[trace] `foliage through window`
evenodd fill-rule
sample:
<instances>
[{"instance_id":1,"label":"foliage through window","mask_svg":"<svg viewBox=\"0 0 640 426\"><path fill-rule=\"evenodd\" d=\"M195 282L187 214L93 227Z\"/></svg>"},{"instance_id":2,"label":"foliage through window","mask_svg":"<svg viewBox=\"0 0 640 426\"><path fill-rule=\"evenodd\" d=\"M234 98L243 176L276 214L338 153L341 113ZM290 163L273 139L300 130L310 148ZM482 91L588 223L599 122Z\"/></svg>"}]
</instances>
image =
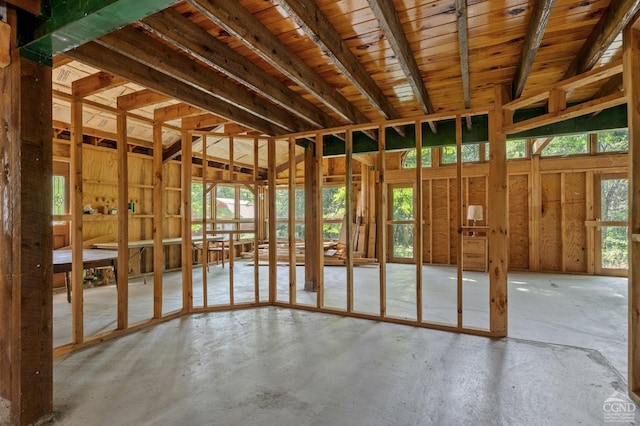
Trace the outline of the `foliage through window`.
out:
<instances>
[{"instance_id":1,"label":"foliage through window","mask_svg":"<svg viewBox=\"0 0 640 426\"><path fill-rule=\"evenodd\" d=\"M462 146L462 153L461 151L462 162L476 162L480 161L480 144L466 144ZM441 147L441 164L455 164L457 161L457 147L452 145L450 146L445 146Z\"/></svg>"},{"instance_id":2,"label":"foliage through window","mask_svg":"<svg viewBox=\"0 0 640 426\"><path fill-rule=\"evenodd\" d=\"M66 210L67 201L66 200L67 195L66 192L66 180L65 176L55 175L53 177L53 215L63 215L67 213Z\"/></svg>"},{"instance_id":3,"label":"foliage through window","mask_svg":"<svg viewBox=\"0 0 640 426\"><path fill-rule=\"evenodd\" d=\"M588 139L586 134L578 134L576 135L567 135L557 136L541 151L541 156L563 156L588 153Z\"/></svg>"},{"instance_id":4,"label":"foliage through window","mask_svg":"<svg viewBox=\"0 0 640 426\"><path fill-rule=\"evenodd\" d=\"M414 148L407 151L403 159L402 168L408 169L411 168L416 168L417 152L415 148ZM431 148L422 148L422 157L421 159L422 167L431 167L432 165Z\"/></svg>"},{"instance_id":5,"label":"foliage through window","mask_svg":"<svg viewBox=\"0 0 640 426\"><path fill-rule=\"evenodd\" d=\"M602 221L613 222L626 222L628 219L628 179L603 179L601 182L601 207ZM628 226L601 226L601 248L602 258L601 263L603 268L628 269Z\"/></svg>"},{"instance_id":6,"label":"foliage through window","mask_svg":"<svg viewBox=\"0 0 640 426\"><path fill-rule=\"evenodd\" d=\"M527 158L527 141L524 139L517 139L515 140L507 140L506 145L506 158L508 159Z\"/></svg>"},{"instance_id":7,"label":"foliage through window","mask_svg":"<svg viewBox=\"0 0 640 426\"><path fill-rule=\"evenodd\" d=\"M323 193L323 238L326 240L338 240L341 229L342 223L346 210L346 188L343 186L338 186L334 187L322 187Z\"/></svg>"},{"instance_id":8,"label":"foliage through window","mask_svg":"<svg viewBox=\"0 0 640 426\"><path fill-rule=\"evenodd\" d=\"M601 132L597 133L597 152L601 153L604 152L628 152L629 147L628 130L624 129L624 130Z\"/></svg>"}]
</instances>

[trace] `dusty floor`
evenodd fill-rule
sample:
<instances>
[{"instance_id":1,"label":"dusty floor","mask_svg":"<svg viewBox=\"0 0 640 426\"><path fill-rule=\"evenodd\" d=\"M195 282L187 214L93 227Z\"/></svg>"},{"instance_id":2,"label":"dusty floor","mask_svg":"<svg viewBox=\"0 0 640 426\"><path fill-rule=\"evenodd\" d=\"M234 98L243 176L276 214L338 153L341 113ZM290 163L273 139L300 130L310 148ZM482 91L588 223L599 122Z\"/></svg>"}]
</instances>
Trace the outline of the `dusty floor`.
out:
<instances>
[{"instance_id":1,"label":"dusty floor","mask_svg":"<svg viewBox=\"0 0 640 426\"><path fill-rule=\"evenodd\" d=\"M509 276L509 338L496 340L279 308L263 308L246 311L201 314L177 320L55 360L54 402L59 424L299 424L576 424L603 424L603 402L616 391L626 394L627 348L627 279L619 278L512 272ZM453 323L456 317L455 268L424 266L424 320ZM388 265L388 313L394 316L415 318L415 265ZM115 328L116 292L113 285L85 290L85 335L89 335ZM465 326L488 327L488 275L465 271L463 293ZM378 267L354 268L355 309L362 312L378 313ZM152 279L130 281L130 324L152 317ZM345 268L325 268L326 306L346 307ZM71 307L61 293L54 295L54 345L70 342ZM208 274L208 306L229 302L229 268L211 267ZM234 301L253 300L253 268L240 262L234 268ZM164 274L164 313L178 309L181 305L180 272ZM278 300L288 301L288 268L278 267ZM194 304L202 306L202 270L194 270ZM315 293L305 292L298 277L297 303L316 305ZM260 300L267 300L267 268L260 267Z\"/></svg>"}]
</instances>

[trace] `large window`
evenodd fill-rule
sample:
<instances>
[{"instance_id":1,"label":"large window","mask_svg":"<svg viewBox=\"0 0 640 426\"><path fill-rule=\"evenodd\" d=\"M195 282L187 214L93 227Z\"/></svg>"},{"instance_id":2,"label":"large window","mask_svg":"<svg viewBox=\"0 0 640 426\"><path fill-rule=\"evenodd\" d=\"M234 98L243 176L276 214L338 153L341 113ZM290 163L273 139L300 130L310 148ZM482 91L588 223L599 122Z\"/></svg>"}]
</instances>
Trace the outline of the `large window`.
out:
<instances>
[{"instance_id":1,"label":"large window","mask_svg":"<svg viewBox=\"0 0 640 426\"><path fill-rule=\"evenodd\" d=\"M462 153L461 151L462 162L476 162L480 161L480 144L466 144L462 146ZM455 164L457 161L457 146L445 146L441 148L441 164L445 165L448 164Z\"/></svg>"},{"instance_id":2,"label":"large window","mask_svg":"<svg viewBox=\"0 0 640 426\"><path fill-rule=\"evenodd\" d=\"M527 141L524 139L517 139L515 140L507 140L506 145L506 158L508 159L527 158Z\"/></svg>"},{"instance_id":3,"label":"large window","mask_svg":"<svg viewBox=\"0 0 640 426\"><path fill-rule=\"evenodd\" d=\"M333 187L323 187L323 238L326 240L338 240L340 235L343 220L346 210L345 211L346 204L345 200L346 194L346 188L343 186L337 186Z\"/></svg>"}]
</instances>

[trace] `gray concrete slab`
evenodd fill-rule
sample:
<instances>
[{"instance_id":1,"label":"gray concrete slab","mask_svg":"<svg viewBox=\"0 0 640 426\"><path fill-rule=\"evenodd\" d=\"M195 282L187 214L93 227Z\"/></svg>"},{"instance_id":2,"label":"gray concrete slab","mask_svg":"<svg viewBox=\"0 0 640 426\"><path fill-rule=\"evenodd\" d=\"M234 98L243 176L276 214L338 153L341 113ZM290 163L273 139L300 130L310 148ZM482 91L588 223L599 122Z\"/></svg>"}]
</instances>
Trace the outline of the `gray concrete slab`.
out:
<instances>
[{"instance_id":1,"label":"gray concrete slab","mask_svg":"<svg viewBox=\"0 0 640 426\"><path fill-rule=\"evenodd\" d=\"M175 320L56 359L54 370L54 401L59 425L178 425L318 425L527 424L536 425L603 424L605 400L616 392L626 393L624 378L595 350L509 338L497 340L295 310L262 308L253 310L200 314Z\"/></svg>"}]
</instances>

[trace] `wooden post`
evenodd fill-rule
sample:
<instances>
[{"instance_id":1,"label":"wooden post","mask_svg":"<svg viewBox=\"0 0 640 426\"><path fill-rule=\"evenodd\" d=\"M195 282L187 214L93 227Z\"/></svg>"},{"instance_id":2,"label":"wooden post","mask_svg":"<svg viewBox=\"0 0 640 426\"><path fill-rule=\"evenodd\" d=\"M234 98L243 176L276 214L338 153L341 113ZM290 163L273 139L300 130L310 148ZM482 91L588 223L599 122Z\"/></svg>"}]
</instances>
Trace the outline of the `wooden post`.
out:
<instances>
[{"instance_id":1,"label":"wooden post","mask_svg":"<svg viewBox=\"0 0 640 426\"><path fill-rule=\"evenodd\" d=\"M414 217L415 221L414 232L414 257L416 264L416 293L417 321L422 323L423 313L423 302L422 298L423 290L422 282L423 278L422 268L423 260L423 222L422 197L423 187L422 158L423 154L422 149L422 123L416 120L415 125L416 153L416 182L414 198Z\"/></svg>"},{"instance_id":2,"label":"wooden post","mask_svg":"<svg viewBox=\"0 0 640 426\"><path fill-rule=\"evenodd\" d=\"M269 303L272 304L276 302L277 288L277 265L276 246L277 242L276 233L276 215L275 208L276 186L276 143L275 139L269 139L268 144L268 187L269 191L268 196L268 225L269 257Z\"/></svg>"},{"instance_id":3,"label":"wooden post","mask_svg":"<svg viewBox=\"0 0 640 426\"><path fill-rule=\"evenodd\" d=\"M154 255L154 287L153 318L162 318L163 286L164 250L163 244L164 216L164 207L163 196L164 192L163 183L163 156L162 127L161 123L154 123L153 132L153 165L154 169L153 192L153 212L154 216L153 221Z\"/></svg>"},{"instance_id":4,"label":"wooden post","mask_svg":"<svg viewBox=\"0 0 640 426\"><path fill-rule=\"evenodd\" d=\"M317 204L317 172L316 168L317 164L314 153L314 146L309 146L305 152L305 174L304 172L305 201L305 291L317 291L317 278L319 272L317 268L318 257L323 255L322 252L318 252L318 239L322 239L317 230L322 228L318 226L318 215L322 216L322 204Z\"/></svg>"},{"instance_id":5,"label":"wooden post","mask_svg":"<svg viewBox=\"0 0 640 426\"><path fill-rule=\"evenodd\" d=\"M296 176L295 145L295 140L290 137L288 141L288 161L289 165L288 188L289 199L288 208L289 247L289 304L296 304L296 245L295 236L296 214L296 195L295 180Z\"/></svg>"},{"instance_id":6,"label":"wooden post","mask_svg":"<svg viewBox=\"0 0 640 426\"><path fill-rule=\"evenodd\" d=\"M129 216L128 209L128 157L127 134L127 118L125 113L122 112L117 115L117 137L118 177L118 251L117 292L117 329L123 330L128 327L128 276L129 268L128 227Z\"/></svg>"},{"instance_id":7,"label":"wooden post","mask_svg":"<svg viewBox=\"0 0 640 426\"><path fill-rule=\"evenodd\" d=\"M317 206L314 225L316 236L316 259L314 263L314 267L315 283L317 291L317 307L321 309L324 305L324 243L322 227L323 227L323 199L322 195L323 191L323 138L321 134L317 134L315 144L314 166L313 178L315 183L314 192L315 205Z\"/></svg>"},{"instance_id":8,"label":"wooden post","mask_svg":"<svg viewBox=\"0 0 640 426\"><path fill-rule=\"evenodd\" d=\"M462 201L463 197L462 184L462 125L461 116L457 114L456 119L456 191L457 208L455 212L455 222L459 232L452 237L456 239L455 244L456 248L457 280L457 325L459 328L463 327L463 289L462 240L461 228L462 226Z\"/></svg>"},{"instance_id":9,"label":"wooden post","mask_svg":"<svg viewBox=\"0 0 640 426\"><path fill-rule=\"evenodd\" d=\"M3 164L3 171L0 175L0 210L4 230L0 239L0 342L0 396L7 399L10 404L9 423L15 425L30 424L52 413L53 387L52 284L52 160L52 122L51 69L20 57L18 50L12 50L12 64L0 70L0 154ZM8 7L9 23L15 29L15 9Z\"/></svg>"},{"instance_id":10,"label":"wooden post","mask_svg":"<svg viewBox=\"0 0 640 426\"><path fill-rule=\"evenodd\" d=\"M347 308L347 312L353 312L353 258L353 205L352 201L353 195L353 164L352 160L353 144L353 135L352 130L347 129L346 133L345 144L346 179L345 188L345 217L347 241L346 242L346 258Z\"/></svg>"},{"instance_id":11,"label":"wooden post","mask_svg":"<svg viewBox=\"0 0 640 426\"><path fill-rule=\"evenodd\" d=\"M71 158L70 171L71 205L72 227L71 232L72 254L72 271L70 275L72 292L72 343L77 344L82 343L84 338L83 319L83 226L83 182L82 178L83 158L82 152L83 138L83 107L81 99L74 99L71 103L71 145L70 150Z\"/></svg>"},{"instance_id":12,"label":"wooden post","mask_svg":"<svg viewBox=\"0 0 640 426\"><path fill-rule=\"evenodd\" d=\"M507 273L508 263L507 192L506 143L506 134L502 132L504 115L502 105L507 102L509 97L507 88L503 86L495 86L495 110L489 112L489 139L490 143L489 180L489 202L488 215L489 233L488 237L489 247L490 303L490 331L497 336L502 337L507 335Z\"/></svg>"},{"instance_id":13,"label":"wooden post","mask_svg":"<svg viewBox=\"0 0 640 426\"><path fill-rule=\"evenodd\" d=\"M630 229L629 250L629 256L630 262L628 275L629 279L628 289L629 335L628 383L629 393L636 403L640 403L640 260L640 171L635 171L640 161L640 32L631 26L625 29L623 36L623 51L624 69L623 73L624 85L624 91L627 97L628 105L629 157L629 196L630 204L629 225Z\"/></svg>"},{"instance_id":14,"label":"wooden post","mask_svg":"<svg viewBox=\"0 0 640 426\"><path fill-rule=\"evenodd\" d=\"M254 214L254 224L253 222L254 230L254 302L257 303L260 301L259 285L259 252L258 248L259 242L259 235L258 230L261 226L260 215L260 193L258 184L259 146L259 139L254 137L253 144L253 174Z\"/></svg>"},{"instance_id":15,"label":"wooden post","mask_svg":"<svg viewBox=\"0 0 640 426\"><path fill-rule=\"evenodd\" d=\"M207 210L214 208L218 202L214 201L212 206L207 204L208 182L207 177L208 171L207 148L207 135L202 135L202 156L203 160L202 165L202 190L200 194L203 208L202 209L202 217L201 221L202 229L202 266L201 264L202 275L203 307L208 307L208 294L207 290L208 286L208 278L207 273L209 258L208 242L207 237L208 235ZM216 198L216 188L212 186L211 193L211 197ZM215 212L212 211L211 216L215 218ZM222 255L224 262L224 249Z\"/></svg>"},{"instance_id":16,"label":"wooden post","mask_svg":"<svg viewBox=\"0 0 640 426\"><path fill-rule=\"evenodd\" d=\"M540 240L539 235L542 210L542 195L540 169L540 154L533 154L531 158L531 171L529 176L531 188L530 198L529 200L530 204L529 237L529 271L539 271L540 265Z\"/></svg>"},{"instance_id":17,"label":"wooden post","mask_svg":"<svg viewBox=\"0 0 640 426\"><path fill-rule=\"evenodd\" d=\"M182 266L183 313L187 313L193 311L193 290L192 262L193 250L191 232L191 196L192 166L192 152L193 146L191 133L187 130L182 130L182 150L181 161L182 183L181 199L182 205L181 209L182 219L182 244L181 248Z\"/></svg>"},{"instance_id":18,"label":"wooden post","mask_svg":"<svg viewBox=\"0 0 640 426\"><path fill-rule=\"evenodd\" d=\"M378 214L377 218L378 248L379 275L380 307L380 316L384 318L386 315L386 274L387 252L387 190L385 181L386 167L386 160L385 156L386 144L386 138L385 127L379 126L378 154L378 181L376 190L377 196L377 208Z\"/></svg>"}]
</instances>

